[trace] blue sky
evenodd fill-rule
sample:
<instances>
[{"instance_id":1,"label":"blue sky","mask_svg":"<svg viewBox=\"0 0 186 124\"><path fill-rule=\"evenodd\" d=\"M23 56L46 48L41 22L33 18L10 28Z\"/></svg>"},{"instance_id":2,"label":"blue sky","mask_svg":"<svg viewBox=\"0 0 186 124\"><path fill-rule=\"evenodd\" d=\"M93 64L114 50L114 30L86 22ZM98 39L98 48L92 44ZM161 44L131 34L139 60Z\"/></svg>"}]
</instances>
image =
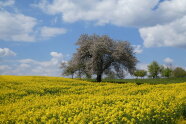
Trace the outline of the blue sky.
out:
<instances>
[{"instance_id":1,"label":"blue sky","mask_svg":"<svg viewBox=\"0 0 186 124\"><path fill-rule=\"evenodd\" d=\"M186 53L186 0L166 0L162 1L158 0L101 0L88 0L84 1L78 0L0 0L0 75L38 75L59 76L61 72L59 68L60 62L64 61L68 61L76 50L77 46L75 44L81 34L87 33L88 34L97 34L102 35L107 34L112 38L118 40L129 41L133 46L139 61L137 68L142 69L146 69L147 65L154 60L161 64L171 64L174 66L186 67L186 59L184 56Z\"/></svg>"}]
</instances>

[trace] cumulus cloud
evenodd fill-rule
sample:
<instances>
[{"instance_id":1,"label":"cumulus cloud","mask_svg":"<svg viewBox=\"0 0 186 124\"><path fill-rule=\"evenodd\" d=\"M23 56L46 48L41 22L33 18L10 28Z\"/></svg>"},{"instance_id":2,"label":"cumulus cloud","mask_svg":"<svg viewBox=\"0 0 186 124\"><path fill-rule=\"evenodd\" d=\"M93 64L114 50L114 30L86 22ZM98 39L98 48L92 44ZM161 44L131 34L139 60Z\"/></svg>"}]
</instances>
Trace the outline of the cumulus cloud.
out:
<instances>
[{"instance_id":1,"label":"cumulus cloud","mask_svg":"<svg viewBox=\"0 0 186 124\"><path fill-rule=\"evenodd\" d=\"M168 57L163 60L166 64L171 64L173 61L174 60Z\"/></svg>"},{"instance_id":2,"label":"cumulus cloud","mask_svg":"<svg viewBox=\"0 0 186 124\"><path fill-rule=\"evenodd\" d=\"M53 57L57 57L58 58L63 57L62 53L54 52L50 52L50 55Z\"/></svg>"},{"instance_id":3,"label":"cumulus cloud","mask_svg":"<svg viewBox=\"0 0 186 124\"><path fill-rule=\"evenodd\" d=\"M7 41L26 42L34 42L38 40L39 39L54 37L61 34L65 34L66 33L66 29L63 28L47 27L46 26L37 28L36 27L38 24L38 20L35 18L18 13L12 13L5 11L0 11L0 40Z\"/></svg>"},{"instance_id":4,"label":"cumulus cloud","mask_svg":"<svg viewBox=\"0 0 186 124\"><path fill-rule=\"evenodd\" d=\"M164 1L160 3L158 9L154 12L156 12L155 14L157 15L154 15L160 18L156 20L160 20L159 19L164 23L165 22L171 22L177 19L181 18L186 15L186 9L185 4L186 6L186 0L164 0Z\"/></svg>"},{"instance_id":5,"label":"cumulus cloud","mask_svg":"<svg viewBox=\"0 0 186 124\"><path fill-rule=\"evenodd\" d=\"M48 38L53 37L57 35L66 33L66 30L62 28L46 27L47 26L41 27L39 27L39 22L36 18L22 14L23 13L18 12L16 7L14 6L15 0L1 0L0 3L0 40L5 41L27 42L32 42L37 41L43 38ZM14 7L12 8L8 8L7 10L7 7Z\"/></svg>"},{"instance_id":6,"label":"cumulus cloud","mask_svg":"<svg viewBox=\"0 0 186 124\"><path fill-rule=\"evenodd\" d=\"M12 13L5 11L0 11L0 40L9 41L34 41L35 39L34 34L34 30L32 29L36 26L37 22L37 19L34 18L29 16L26 16L22 14L18 14Z\"/></svg>"},{"instance_id":7,"label":"cumulus cloud","mask_svg":"<svg viewBox=\"0 0 186 124\"><path fill-rule=\"evenodd\" d=\"M45 38L53 37L57 35L64 34L66 33L66 29L62 28L48 27L44 26L46 27L42 27L41 30L41 36Z\"/></svg>"},{"instance_id":8,"label":"cumulus cloud","mask_svg":"<svg viewBox=\"0 0 186 124\"><path fill-rule=\"evenodd\" d=\"M175 18L179 18L185 15L186 10L185 6L186 4L186 0L164 0L166 1L155 0L151 1L147 0L113 0L88 0L84 1L78 0L54 0L50 1L42 0L36 5L34 6L36 6L43 10L43 12L53 15L60 14L64 22L73 22L81 20L90 21L95 21L99 24L108 24L110 23L115 25L126 26L136 26L153 25L153 24L169 22L175 19Z\"/></svg>"},{"instance_id":9,"label":"cumulus cloud","mask_svg":"<svg viewBox=\"0 0 186 124\"><path fill-rule=\"evenodd\" d=\"M0 57L12 56L16 56L16 53L11 50L8 48L0 48Z\"/></svg>"},{"instance_id":10,"label":"cumulus cloud","mask_svg":"<svg viewBox=\"0 0 186 124\"><path fill-rule=\"evenodd\" d=\"M23 41L30 42L35 40L34 31L34 27L35 27L37 23L37 19L20 13L14 12L14 10L10 11L6 11L5 7L6 8L8 6L13 6L15 2L15 0L4 0L0 1L0 36L0 40L7 41Z\"/></svg>"},{"instance_id":11,"label":"cumulus cloud","mask_svg":"<svg viewBox=\"0 0 186 124\"><path fill-rule=\"evenodd\" d=\"M144 39L144 46L147 47L151 47L155 46L159 47L164 46L169 46L174 47L172 46L181 47L186 47L186 16L182 17L184 18L178 19L170 23L162 25L157 25L155 26L142 28L139 30L142 38Z\"/></svg>"},{"instance_id":12,"label":"cumulus cloud","mask_svg":"<svg viewBox=\"0 0 186 124\"><path fill-rule=\"evenodd\" d=\"M83 1L79 0L73 1L75 0L52 0L52 2L47 2L46 0L42 0L38 5L34 5L42 9L45 13L53 15L57 14L61 14L63 21L68 22L73 22L81 20L88 21L96 21L97 24L106 24L110 23L116 25L124 25L126 26L131 25L135 25L140 22L138 21L145 20L146 20L146 17L149 17L153 8L153 7L157 5L159 0L155 0L151 1L147 0L116 0L118 1L112 0L89 0Z\"/></svg>"},{"instance_id":13,"label":"cumulus cloud","mask_svg":"<svg viewBox=\"0 0 186 124\"><path fill-rule=\"evenodd\" d=\"M62 53L54 52L52 52L50 53L51 59L47 61L39 61L31 59L23 59L15 61L13 62L15 63L9 63L11 64L7 65L6 64L0 65L0 73L4 75L35 75L52 76L60 76L61 74L60 64L61 62L65 62L64 57Z\"/></svg>"},{"instance_id":14,"label":"cumulus cloud","mask_svg":"<svg viewBox=\"0 0 186 124\"><path fill-rule=\"evenodd\" d=\"M70 23L78 21L89 21L94 22L99 25L110 24L119 26L130 27L130 26L140 28L139 31L144 42L145 47L169 46L178 47L182 46L186 47L185 23L186 9L185 4L186 6L186 0L166 0L162 1L158 0L126 0L88 0L84 1L78 0L50 0L52 1L41 0L36 6L43 10L46 13L52 15L61 15L62 20Z\"/></svg>"},{"instance_id":15,"label":"cumulus cloud","mask_svg":"<svg viewBox=\"0 0 186 124\"><path fill-rule=\"evenodd\" d=\"M140 28L139 31L141 36L144 41L144 46L147 47L160 47L164 46L171 47L182 47L186 48L186 9L185 4L186 6L186 0L167 0L163 2L162 2L154 13L155 16L152 19L156 20L157 22L153 25L145 27ZM157 20L161 20L159 23Z\"/></svg>"},{"instance_id":16,"label":"cumulus cloud","mask_svg":"<svg viewBox=\"0 0 186 124\"><path fill-rule=\"evenodd\" d=\"M136 54L139 54L143 52L143 49L141 45L133 45L134 51Z\"/></svg>"}]
</instances>

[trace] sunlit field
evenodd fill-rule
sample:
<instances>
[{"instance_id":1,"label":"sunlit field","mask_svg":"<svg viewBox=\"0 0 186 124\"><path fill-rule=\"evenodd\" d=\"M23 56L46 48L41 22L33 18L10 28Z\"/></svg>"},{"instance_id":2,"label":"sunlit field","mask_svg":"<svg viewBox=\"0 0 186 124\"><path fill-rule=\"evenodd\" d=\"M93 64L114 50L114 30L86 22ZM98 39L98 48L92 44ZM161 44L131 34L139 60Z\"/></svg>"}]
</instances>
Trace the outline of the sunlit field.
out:
<instances>
[{"instance_id":1,"label":"sunlit field","mask_svg":"<svg viewBox=\"0 0 186 124\"><path fill-rule=\"evenodd\" d=\"M144 84L138 85L135 83L115 84L117 83L99 83L55 77L24 76L0 76L0 123L71 123L88 123L92 124L97 123L147 123L145 124L154 123L160 124L161 123L178 123L186 117L186 83L168 84L160 84L156 85Z\"/></svg>"}]
</instances>

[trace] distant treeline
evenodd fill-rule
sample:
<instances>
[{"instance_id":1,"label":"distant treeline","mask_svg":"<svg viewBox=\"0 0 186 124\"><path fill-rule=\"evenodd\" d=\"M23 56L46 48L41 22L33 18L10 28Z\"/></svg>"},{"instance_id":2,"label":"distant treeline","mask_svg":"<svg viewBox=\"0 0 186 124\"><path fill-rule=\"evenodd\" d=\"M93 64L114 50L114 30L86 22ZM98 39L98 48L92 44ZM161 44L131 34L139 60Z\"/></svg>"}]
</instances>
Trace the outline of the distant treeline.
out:
<instances>
[{"instance_id":1,"label":"distant treeline","mask_svg":"<svg viewBox=\"0 0 186 124\"><path fill-rule=\"evenodd\" d=\"M175 78L186 77L186 72L183 68L179 67L173 67L171 64L166 66L160 65L155 61L152 62L152 63L148 65L148 69L147 71L145 70L136 70L134 71L134 75L137 79L139 77L144 78L145 76L151 78L171 78L169 77Z\"/></svg>"},{"instance_id":2,"label":"distant treeline","mask_svg":"<svg viewBox=\"0 0 186 124\"><path fill-rule=\"evenodd\" d=\"M176 78L172 77L170 78L159 78L151 79L153 78L139 79L103 79L102 83L103 82L118 83L122 83L120 84L127 83L135 83L139 85L142 84L164 84L177 83L181 83L186 82L186 77ZM93 82L97 81L94 79L82 79L84 80Z\"/></svg>"},{"instance_id":3,"label":"distant treeline","mask_svg":"<svg viewBox=\"0 0 186 124\"><path fill-rule=\"evenodd\" d=\"M171 66L164 66L160 65L155 61L148 65L148 69L146 70L137 70L136 67L138 61L135 55L135 52L133 46L129 43L131 42L125 41L115 40L106 35L98 36L100 35L93 34L95 35L82 34L79 38L76 44L78 47L76 51L77 52L73 54L72 59L67 62L62 62L61 65L62 70L63 68L63 73L61 73L65 76L70 76L73 78L75 77L80 78L84 78L89 79L96 78L97 83L102 81L102 79L123 79L129 74L136 77L137 78L141 77L142 78L146 77L156 79L154 78L159 78L182 77L186 77L186 72L183 68L179 67L174 68Z\"/></svg>"}]
</instances>

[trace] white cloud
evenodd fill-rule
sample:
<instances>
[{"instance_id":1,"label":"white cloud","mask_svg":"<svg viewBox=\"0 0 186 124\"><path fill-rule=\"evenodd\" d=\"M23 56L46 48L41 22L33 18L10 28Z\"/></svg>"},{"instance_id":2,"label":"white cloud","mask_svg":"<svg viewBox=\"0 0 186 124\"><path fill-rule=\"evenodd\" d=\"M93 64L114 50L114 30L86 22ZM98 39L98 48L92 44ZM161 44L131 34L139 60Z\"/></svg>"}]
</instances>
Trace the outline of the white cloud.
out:
<instances>
[{"instance_id":1,"label":"white cloud","mask_svg":"<svg viewBox=\"0 0 186 124\"><path fill-rule=\"evenodd\" d=\"M185 4L186 6L186 0L166 0L162 1L158 0L103 0L88 0L84 1L78 0L52 0L49 2L45 0L41 0L36 6L42 9L45 13L53 15L61 15L62 20L70 23L78 21L89 21L94 22L99 25L110 24L114 24L112 25L131 27L129 26L140 28L140 34L144 41L144 47L170 46L177 47L182 46L186 47L185 23L186 9Z\"/></svg>"},{"instance_id":2,"label":"white cloud","mask_svg":"<svg viewBox=\"0 0 186 124\"><path fill-rule=\"evenodd\" d=\"M168 64L171 64L173 61L174 60L168 57L163 60L163 61Z\"/></svg>"},{"instance_id":3,"label":"white cloud","mask_svg":"<svg viewBox=\"0 0 186 124\"><path fill-rule=\"evenodd\" d=\"M163 25L157 25L155 26L142 28L139 30L142 38L144 39L144 46L148 47L159 46L157 47L166 46L171 46L182 47L186 47L186 16L184 16L184 17L173 22Z\"/></svg>"},{"instance_id":4,"label":"white cloud","mask_svg":"<svg viewBox=\"0 0 186 124\"><path fill-rule=\"evenodd\" d=\"M16 0L5 0L3 1L4 0L0 1L0 7L5 7L14 5L15 1Z\"/></svg>"},{"instance_id":5,"label":"white cloud","mask_svg":"<svg viewBox=\"0 0 186 124\"><path fill-rule=\"evenodd\" d=\"M181 18L186 15L186 9L185 4L186 6L186 0L166 0L162 2L159 6L156 12L156 16L157 16L160 18L155 20L157 20L161 19L162 22L171 22L177 19Z\"/></svg>"},{"instance_id":6,"label":"white cloud","mask_svg":"<svg viewBox=\"0 0 186 124\"><path fill-rule=\"evenodd\" d=\"M48 38L56 36L61 34L65 34L66 33L66 29L62 28L49 27L43 26L45 27L36 28L36 27L38 23L37 19L32 17L23 15L24 14L5 12L7 11L0 11L0 40L7 41L26 42L34 42L37 40L44 38Z\"/></svg>"},{"instance_id":7,"label":"white cloud","mask_svg":"<svg viewBox=\"0 0 186 124\"><path fill-rule=\"evenodd\" d=\"M35 18L30 16L25 15L19 12L14 4L15 2L15 0L1 0L0 3L0 40L3 41L7 41L26 42L32 42L36 41L41 40L44 38L48 38L53 37L57 35L66 33L66 30L63 28L58 28L43 26L45 27L40 27L38 26L40 22ZM13 8L8 8L7 10L7 7L11 7ZM56 23L56 20L55 21Z\"/></svg>"},{"instance_id":8,"label":"white cloud","mask_svg":"<svg viewBox=\"0 0 186 124\"><path fill-rule=\"evenodd\" d=\"M35 39L34 33L34 29L33 29L36 25L38 20L32 17L23 15L24 14L11 13L4 11L0 11L0 40L9 41L34 41Z\"/></svg>"},{"instance_id":9,"label":"white cloud","mask_svg":"<svg viewBox=\"0 0 186 124\"><path fill-rule=\"evenodd\" d=\"M45 13L53 15L61 14L63 21L68 22L73 22L81 20L88 21L94 21L98 24L112 24L122 26L138 26L153 25L159 23L165 23L170 22L178 18L180 18L184 16L186 12L186 0L166 0L162 2L159 0L116 0L88 0L84 1L80 0L53 0L49 2L45 0L41 0L37 5L34 6L36 6L43 10Z\"/></svg>"},{"instance_id":10,"label":"white cloud","mask_svg":"<svg viewBox=\"0 0 186 124\"><path fill-rule=\"evenodd\" d=\"M54 52L50 52L50 55L53 57L63 57L62 53Z\"/></svg>"},{"instance_id":11,"label":"white cloud","mask_svg":"<svg viewBox=\"0 0 186 124\"><path fill-rule=\"evenodd\" d=\"M0 57L11 56L16 56L16 53L11 50L8 48L0 48Z\"/></svg>"},{"instance_id":12,"label":"white cloud","mask_svg":"<svg viewBox=\"0 0 186 124\"><path fill-rule=\"evenodd\" d=\"M143 52L143 49L141 45L132 45L134 49L134 52L137 54L139 54Z\"/></svg>"},{"instance_id":13,"label":"white cloud","mask_svg":"<svg viewBox=\"0 0 186 124\"><path fill-rule=\"evenodd\" d=\"M34 5L42 9L44 12L52 15L61 14L62 19L66 22L73 22L81 20L90 21L96 21L97 24L106 24L110 23L116 25L128 26L129 25L135 25L143 21L141 20L146 20L150 15L152 11L152 8L157 5L159 0L130 0L100 0L88 0L84 1L80 0L54 0L51 2L47 2L46 0L42 0L38 5Z\"/></svg>"},{"instance_id":14,"label":"white cloud","mask_svg":"<svg viewBox=\"0 0 186 124\"><path fill-rule=\"evenodd\" d=\"M0 72L1 74L14 75L35 75L52 76L60 76L62 71L60 68L60 64L61 62L65 62L64 58L62 53L54 52L52 52L50 53L51 59L47 61L39 61L31 59L24 59L16 61L14 61L8 65L0 65Z\"/></svg>"},{"instance_id":15,"label":"white cloud","mask_svg":"<svg viewBox=\"0 0 186 124\"><path fill-rule=\"evenodd\" d=\"M156 21L157 22L153 25L141 28L139 31L141 36L144 41L144 46L147 47L160 47L164 46L171 47L186 47L186 9L185 4L186 6L186 0L166 0L159 5L158 9L154 12L155 16L151 19L157 20ZM158 20L160 20L161 21L157 21Z\"/></svg>"},{"instance_id":16,"label":"white cloud","mask_svg":"<svg viewBox=\"0 0 186 124\"><path fill-rule=\"evenodd\" d=\"M57 35L64 34L66 33L66 29L62 28L46 27L47 26L41 28L41 36L45 38L53 37Z\"/></svg>"}]
</instances>

